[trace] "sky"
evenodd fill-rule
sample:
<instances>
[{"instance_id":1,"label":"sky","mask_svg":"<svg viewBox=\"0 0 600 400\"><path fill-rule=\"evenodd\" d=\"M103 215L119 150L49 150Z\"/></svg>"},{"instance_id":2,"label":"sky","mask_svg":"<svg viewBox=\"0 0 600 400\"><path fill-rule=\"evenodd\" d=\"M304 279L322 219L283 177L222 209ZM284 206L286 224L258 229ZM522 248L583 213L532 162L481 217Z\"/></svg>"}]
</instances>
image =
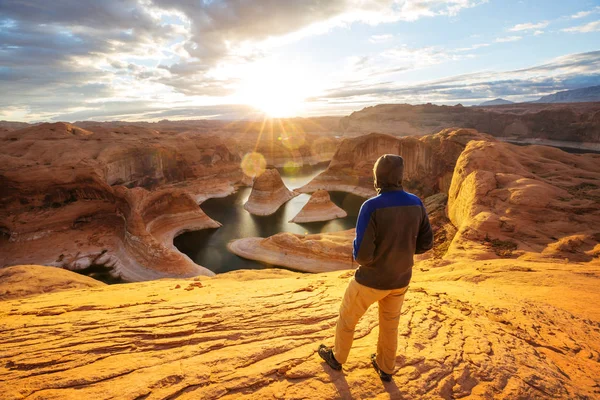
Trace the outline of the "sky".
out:
<instances>
[{"instance_id":1,"label":"sky","mask_svg":"<svg viewBox=\"0 0 600 400\"><path fill-rule=\"evenodd\" d=\"M386 103L473 105L499 97L517 102L529 101L557 91L600 85L600 0L236 0L0 0L0 119L26 122L104 120L252 119L267 115L275 117L331 115L345 115L371 105Z\"/></svg>"}]
</instances>

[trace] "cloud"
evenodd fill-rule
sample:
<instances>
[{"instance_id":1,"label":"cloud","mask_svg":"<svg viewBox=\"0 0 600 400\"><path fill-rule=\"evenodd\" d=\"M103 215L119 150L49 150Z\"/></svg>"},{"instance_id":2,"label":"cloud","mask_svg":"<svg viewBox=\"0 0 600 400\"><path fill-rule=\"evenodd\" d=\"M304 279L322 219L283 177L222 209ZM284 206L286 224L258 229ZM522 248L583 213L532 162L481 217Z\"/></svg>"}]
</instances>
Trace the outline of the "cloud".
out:
<instances>
[{"instance_id":1,"label":"cloud","mask_svg":"<svg viewBox=\"0 0 600 400\"><path fill-rule=\"evenodd\" d=\"M583 11L579 12L570 16L573 19L578 19L586 17L595 13L600 12L600 6L598 6L592 9L593 10Z\"/></svg>"},{"instance_id":2,"label":"cloud","mask_svg":"<svg viewBox=\"0 0 600 400\"><path fill-rule=\"evenodd\" d=\"M498 38L494 41L498 43L513 42L518 41L522 39L522 36L509 36L507 37Z\"/></svg>"},{"instance_id":3,"label":"cloud","mask_svg":"<svg viewBox=\"0 0 600 400\"><path fill-rule=\"evenodd\" d=\"M461 10L481 4L479 0L308 0L258 0L250 1L228 0L112 0L92 1L70 0L51 1L43 0L0 0L0 78L3 88L0 98L0 105L29 111L31 118L43 118L58 110L79 109L84 102L134 101L139 98L156 98L166 104L172 99L203 97L220 97L230 95L240 80L239 70L250 64L267 56L273 47L308 36L322 34L332 29L358 23L374 25L415 19L428 15L454 15ZM223 74L220 70L232 70L231 75ZM94 93L86 88L101 88ZM385 40L383 35L373 40Z\"/></svg>"},{"instance_id":4,"label":"cloud","mask_svg":"<svg viewBox=\"0 0 600 400\"><path fill-rule=\"evenodd\" d=\"M480 44L475 44L471 46L467 47L461 48L456 49L456 51L461 52L476 50L477 49L490 46L490 44L488 43L478 43Z\"/></svg>"},{"instance_id":5,"label":"cloud","mask_svg":"<svg viewBox=\"0 0 600 400\"><path fill-rule=\"evenodd\" d=\"M535 36L538 36L544 34L544 31L542 30L536 30L534 33Z\"/></svg>"},{"instance_id":6,"label":"cloud","mask_svg":"<svg viewBox=\"0 0 600 400\"><path fill-rule=\"evenodd\" d=\"M369 38L369 42L374 44L387 42L393 38L393 35L389 34L383 34L381 35L373 35Z\"/></svg>"},{"instance_id":7,"label":"cloud","mask_svg":"<svg viewBox=\"0 0 600 400\"><path fill-rule=\"evenodd\" d=\"M448 104L462 103L467 104L477 104L486 99L501 97L508 98L514 101L529 101L557 91L600 85L600 51L586 53L572 54L557 58L548 63L516 70L499 72L483 72L454 76L408 86L385 82L371 84L360 84L331 89L319 100L324 101L338 101L342 99L365 105L371 105L388 102L395 103L419 103L430 102Z\"/></svg>"},{"instance_id":8,"label":"cloud","mask_svg":"<svg viewBox=\"0 0 600 400\"><path fill-rule=\"evenodd\" d=\"M542 29L548 26L550 22L546 21L541 21L543 22L535 23L526 23L518 24L508 29L509 31L513 32L524 31L537 30Z\"/></svg>"},{"instance_id":9,"label":"cloud","mask_svg":"<svg viewBox=\"0 0 600 400\"><path fill-rule=\"evenodd\" d=\"M595 32L600 31L600 20L581 25L579 26L562 29L563 32L574 33L584 33Z\"/></svg>"}]
</instances>

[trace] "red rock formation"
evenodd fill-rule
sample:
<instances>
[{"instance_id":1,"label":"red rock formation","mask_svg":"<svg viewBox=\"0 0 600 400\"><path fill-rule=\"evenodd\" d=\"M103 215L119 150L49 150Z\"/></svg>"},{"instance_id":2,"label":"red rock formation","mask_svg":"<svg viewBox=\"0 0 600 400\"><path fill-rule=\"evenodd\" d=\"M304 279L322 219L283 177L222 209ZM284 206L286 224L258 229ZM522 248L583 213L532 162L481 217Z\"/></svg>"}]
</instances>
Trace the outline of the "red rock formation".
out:
<instances>
[{"instance_id":1,"label":"red rock formation","mask_svg":"<svg viewBox=\"0 0 600 400\"><path fill-rule=\"evenodd\" d=\"M370 197L374 195L372 167L377 159L384 154L399 154L405 159L404 180L405 189L425 197L440 192L447 192L449 187L455 163L465 146L470 140L477 139L495 140L487 135L466 129L447 129L436 134L420 137L408 137L400 138L388 135L374 133L364 136L344 140L339 147L327 169L306 185L297 190L303 192L312 192L319 189L350 192L363 197Z\"/></svg>"},{"instance_id":2,"label":"red rock formation","mask_svg":"<svg viewBox=\"0 0 600 400\"><path fill-rule=\"evenodd\" d=\"M340 128L347 134L364 134L370 132L386 133L400 136L432 134L443 129L457 126L474 129L499 137L534 138L578 142L600 142L600 126L597 122L600 103L558 104L536 104L521 103L502 106L484 107L438 106L430 104L419 105L395 104L384 104L366 108L340 120Z\"/></svg>"},{"instance_id":3,"label":"red rock formation","mask_svg":"<svg viewBox=\"0 0 600 400\"><path fill-rule=\"evenodd\" d=\"M213 275L210 271L193 263L190 259L173 248L172 237L181 231L219 226L199 209L197 200L232 193L233 185L244 180L239 164L239 157L217 142L206 143L190 137L182 138L145 129L129 128L125 134L122 129L91 132L65 123L45 124L7 133L1 137L0 172L0 251L3 255L1 266L36 263L79 269L95 264L104 264L127 280L143 280L171 276Z\"/></svg>"},{"instance_id":4,"label":"red rock formation","mask_svg":"<svg viewBox=\"0 0 600 400\"><path fill-rule=\"evenodd\" d=\"M518 256L528 257L528 253L537 253L547 257L567 258L582 261L592 261L600 252L600 230L600 154L570 154L554 148L539 146L519 146L498 142L472 141L458 159L449 193L448 212L450 219L458 229L458 233L451 245L449 257L488 258Z\"/></svg>"},{"instance_id":5,"label":"red rock formation","mask_svg":"<svg viewBox=\"0 0 600 400\"><path fill-rule=\"evenodd\" d=\"M300 223L306 223L313 222L328 221L333 219L346 217L347 213L341 208L334 204L331 200L328 192L324 190L318 190L312 194L308 202L294 218L289 222Z\"/></svg>"},{"instance_id":6,"label":"red rock formation","mask_svg":"<svg viewBox=\"0 0 600 400\"><path fill-rule=\"evenodd\" d=\"M307 235L301 235L289 233L281 233L265 238L256 237L246 238L231 241L228 245L228 250L239 256L277 266L283 266L294 270L313 273L349 269L357 264L353 263L352 252L352 241L355 234L355 229L345 231L330 233Z\"/></svg>"},{"instance_id":7,"label":"red rock formation","mask_svg":"<svg viewBox=\"0 0 600 400\"><path fill-rule=\"evenodd\" d=\"M250 196L244 206L245 209L252 214L263 216L270 215L276 212L281 205L298 194L287 189L281 178L279 172L275 169L268 169L263 173L255 178Z\"/></svg>"},{"instance_id":8,"label":"red rock formation","mask_svg":"<svg viewBox=\"0 0 600 400\"><path fill-rule=\"evenodd\" d=\"M45 293L49 293L84 288L93 288L105 286L105 284L89 277L78 274L58 268L33 265L23 265L4 268L0 268L0 301L23 298Z\"/></svg>"}]
</instances>

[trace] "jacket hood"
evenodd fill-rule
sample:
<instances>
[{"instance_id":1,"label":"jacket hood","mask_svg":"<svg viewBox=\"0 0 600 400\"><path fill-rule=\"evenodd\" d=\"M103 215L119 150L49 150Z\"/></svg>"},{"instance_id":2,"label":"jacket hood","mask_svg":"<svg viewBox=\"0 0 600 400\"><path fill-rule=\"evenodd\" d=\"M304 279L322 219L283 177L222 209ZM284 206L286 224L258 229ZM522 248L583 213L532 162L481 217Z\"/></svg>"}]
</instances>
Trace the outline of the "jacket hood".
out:
<instances>
[{"instance_id":1,"label":"jacket hood","mask_svg":"<svg viewBox=\"0 0 600 400\"><path fill-rule=\"evenodd\" d=\"M392 191L403 190L402 184L404 168L404 161L401 156L390 154L385 154L378 159L375 164L373 169L374 175L374 186L378 194L383 192Z\"/></svg>"}]
</instances>

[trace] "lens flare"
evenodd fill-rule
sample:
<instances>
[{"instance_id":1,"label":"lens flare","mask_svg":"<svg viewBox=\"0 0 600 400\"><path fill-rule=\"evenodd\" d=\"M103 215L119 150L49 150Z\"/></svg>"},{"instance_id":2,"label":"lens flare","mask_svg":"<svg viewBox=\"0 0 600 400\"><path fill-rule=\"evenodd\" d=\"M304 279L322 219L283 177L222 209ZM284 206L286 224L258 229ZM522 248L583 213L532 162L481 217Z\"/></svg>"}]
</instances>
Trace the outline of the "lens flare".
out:
<instances>
[{"instance_id":1,"label":"lens flare","mask_svg":"<svg viewBox=\"0 0 600 400\"><path fill-rule=\"evenodd\" d=\"M265 172L267 164L265 157L261 154L257 152L252 152L244 155L244 156L241 162L241 168L245 175L252 177L257 177L261 175Z\"/></svg>"},{"instance_id":2,"label":"lens flare","mask_svg":"<svg viewBox=\"0 0 600 400\"><path fill-rule=\"evenodd\" d=\"M293 175L297 174L302 166L302 164L298 162L290 161L288 161L284 164L283 169L285 174L288 175Z\"/></svg>"},{"instance_id":3,"label":"lens flare","mask_svg":"<svg viewBox=\"0 0 600 400\"><path fill-rule=\"evenodd\" d=\"M300 132L288 131L284 131L280 136L282 144L287 148L291 150L294 150L299 148L305 144L305 137L304 133Z\"/></svg>"}]
</instances>

